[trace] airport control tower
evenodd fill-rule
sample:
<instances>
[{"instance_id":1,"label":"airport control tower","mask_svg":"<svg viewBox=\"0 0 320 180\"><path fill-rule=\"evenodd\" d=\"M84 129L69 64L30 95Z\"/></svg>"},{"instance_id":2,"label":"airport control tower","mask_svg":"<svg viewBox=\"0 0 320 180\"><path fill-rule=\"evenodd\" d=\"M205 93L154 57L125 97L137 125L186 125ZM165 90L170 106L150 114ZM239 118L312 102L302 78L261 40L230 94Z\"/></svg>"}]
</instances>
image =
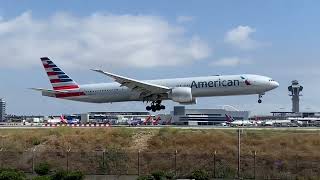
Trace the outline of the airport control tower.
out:
<instances>
[{"instance_id":1,"label":"airport control tower","mask_svg":"<svg viewBox=\"0 0 320 180\"><path fill-rule=\"evenodd\" d=\"M299 93L302 92L303 88L303 86L301 86L297 80L293 80L292 83L292 85L288 87L288 91L292 94L289 94L289 96L292 96L292 112L299 112L299 102L300 96L303 96Z\"/></svg>"}]
</instances>

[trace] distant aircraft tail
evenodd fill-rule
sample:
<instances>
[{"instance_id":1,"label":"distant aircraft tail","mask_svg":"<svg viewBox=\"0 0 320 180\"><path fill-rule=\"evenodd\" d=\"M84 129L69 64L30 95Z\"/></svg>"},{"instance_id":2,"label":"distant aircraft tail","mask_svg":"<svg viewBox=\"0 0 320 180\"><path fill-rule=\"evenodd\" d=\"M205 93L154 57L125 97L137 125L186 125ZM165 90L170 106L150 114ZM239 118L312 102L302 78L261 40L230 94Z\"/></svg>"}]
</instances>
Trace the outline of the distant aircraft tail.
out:
<instances>
[{"instance_id":1,"label":"distant aircraft tail","mask_svg":"<svg viewBox=\"0 0 320 180\"><path fill-rule=\"evenodd\" d=\"M68 124L67 120L65 119L63 115L61 115L60 118L61 122L67 124Z\"/></svg>"},{"instance_id":2,"label":"distant aircraft tail","mask_svg":"<svg viewBox=\"0 0 320 180\"><path fill-rule=\"evenodd\" d=\"M152 121L152 116L150 115L147 117L146 117L145 121L142 123L145 125L147 125L148 122Z\"/></svg>"},{"instance_id":3,"label":"distant aircraft tail","mask_svg":"<svg viewBox=\"0 0 320 180\"><path fill-rule=\"evenodd\" d=\"M161 121L161 117L159 115L158 118L153 120L153 125L158 125L159 121Z\"/></svg>"},{"instance_id":4,"label":"distant aircraft tail","mask_svg":"<svg viewBox=\"0 0 320 180\"><path fill-rule=\"evenodd\" d=\"M40 58L42 62L46 72L52 85L54 90L69 90L78 89L79 87L79 85L74 81L65 73L59 68L47 57L44 57Z\"/></svg>"},{"instance_id":5,"label":"distant aircraft tail","mask_svg":"<svg viewBox=\"0 0 320 180\"><path fill-rule=\"evenodd\" d=\"M232 117L229 115L225 114L226 118L226 120L229 124L230 123L234 121L233 117Z\"/></svg>"}]
</instances>

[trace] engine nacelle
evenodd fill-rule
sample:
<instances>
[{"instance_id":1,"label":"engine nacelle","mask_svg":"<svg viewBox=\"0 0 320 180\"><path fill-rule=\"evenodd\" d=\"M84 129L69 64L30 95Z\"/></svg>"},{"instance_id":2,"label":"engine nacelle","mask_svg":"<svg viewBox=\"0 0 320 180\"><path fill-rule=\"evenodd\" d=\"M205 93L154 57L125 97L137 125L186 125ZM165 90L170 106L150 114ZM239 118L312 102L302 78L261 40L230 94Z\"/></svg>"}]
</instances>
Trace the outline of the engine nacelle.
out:
<instances>
[{"instance_id":1,"label":"engine nacelle","mask_svg":"<svg viewBox=\"0 0 320 180\"><path fill-rule=\"evenodd\" d=\"M185 104L192 103L196 102L195 98L192 97L192 95L191 88L187 87L177 87L172 89L169 95L169 98L176 102L183 104L183 103Z\"/></svg>"},{"instance_id":2,"label":"engine nacelle","mask_svg":"<svg viewBox=\"0 0 320 180\"><path fill-rule=\"evenodd\" d=\"M192 98L192 101L190 102L181 102L178 104L185 105L192 105L197 104L197 99L196 98Z\"/></svg>"}]
</instances>

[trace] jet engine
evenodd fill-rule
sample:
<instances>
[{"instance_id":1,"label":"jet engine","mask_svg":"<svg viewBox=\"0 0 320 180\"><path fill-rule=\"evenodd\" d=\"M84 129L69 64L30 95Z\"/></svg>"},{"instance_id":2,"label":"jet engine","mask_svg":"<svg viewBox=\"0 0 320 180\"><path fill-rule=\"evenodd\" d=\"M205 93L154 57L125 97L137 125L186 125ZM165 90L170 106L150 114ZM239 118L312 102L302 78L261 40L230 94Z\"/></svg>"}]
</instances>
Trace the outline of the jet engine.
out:
<instances>
[{"instance_id":1,"label":"jet engine","mask_svg":"<svg viewBox=\"0 0 320 180\"><path fill-rule=\"evenodd\" d=\"M192 97L192 95L191 88L187 87L174 87L169 94L169 98L173 99L172 100L181 104L194 104L196 103L196 99Z\"/></svg>"},{"instance_id":2,"label":"jet engine","mask_svg":"<svg viewBox=\"0 0 320 180\"><path fill-rule=\"evenodd\" d=\"M192 98L192 101L188 102L179 102L179 104L184 105L192 105L197 104L197 99L196 98Z\"/></svg>"}]
</instances>

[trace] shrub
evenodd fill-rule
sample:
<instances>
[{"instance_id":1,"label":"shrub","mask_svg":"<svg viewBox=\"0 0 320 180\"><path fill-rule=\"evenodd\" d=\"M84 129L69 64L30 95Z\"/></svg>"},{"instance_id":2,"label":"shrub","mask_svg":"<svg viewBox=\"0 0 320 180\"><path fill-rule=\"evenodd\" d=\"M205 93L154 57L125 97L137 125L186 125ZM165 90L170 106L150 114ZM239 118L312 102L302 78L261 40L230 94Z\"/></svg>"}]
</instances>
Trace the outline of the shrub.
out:
<instances>
[{"instance_id":1,"label":"shrub","mask_svg":"<svg viewBox=\"0 0 320 180\"><path fill-rule=\"evenodd\" d=\"M161 171L155 171L157 172L153 172L151 175L143 176L138 177L137 180L170 180L174 179L175 175L173 173Z\"/></svg>"},{"instance_id":2,"label":"shrub","mask_svg":"<svg viewBox=\"0 0 320 180\"><path fill-rule=\"evenodd\" d=\"M136 179L139 180L154 180L153 176L149 175L145 176L140 176Z\"/></svg>"},{"instance_id":3,"label":"shrub","mask_svg":"<svg viewBox=\"0 0 320 180\"><path fill-rule=\"evenodd\" d=\"M155 172L154 172L151 174L155 180L161 180L165 179L165 177L166 173L162 171L157 171Z\"/></svg>"},{"instance_id":4,"label":"shrub","mask_svg":"<svg viewBox=\"0 0 320 180\"><path fill-rule=\"evenodd\" d=\"M197 171L193 171L191 177L192 179L199 180L209 180L209 175L206 171L200 170L195 170Z\"/></svg>"},{"instance_id":5,"label":"shrub","mask_svg":"<svg viewBox=\"0 0 320 180\"><path fill-rule=\"evenodd\" d=\"M167 180L171 180L175 179L175 174L171 172L167 172L165 175L165 177Z\"/></svg>"},{"instance_id":6,"label":"shrub","mask_svg":"<svg viewBox=\"0 0 320 180\"><path fill-rule=\"evenodd\" d=\"M84 179L84 174L82 172L78 171L73 171L75 172L71 172L67 173L67 176L63 179L66 180L80 180Z\"/></svg>"},{"instance_id":7,"label":"shrub","mask_svg":"<svg viewBox=\"0 0 320 180\"><path fill-rule=\"evenodd\" d=\"M36 177L35 177L31 180L54 180L50 178L52 177L48 176L38 176Z\"/></svg>"},{"instance_id":8,"label":"shrub","mask_svg":"<svg viewBox=\"0 0 320 180\"><path fill-rule=\"evenodd\" d=\"M84 174L82 172L78 171L69 172L62 170L60 170L58 171L51 176L51 179L54 180L80 180L84 179Z\"/></svg>"},{"instance_id":9,"label":"shrub","mask_svg":"<svg viewBox=\"0 0 320 180\"><path fill-rule=\"evenodd\" d=\"M2 172L1 170L0 176L0 180L24 180L26 179L24 174L18 171L12 170L3 170Z\"/></svg>"},{"instance_id":10,"label":"shrub","mask_svg":"<svg viewBox=\"0 0 320 180\"><path fill-rule=\"evenodd\" d=\"M67 175L68 174L67 171L63 170L59 170L55 172L51 177L51 179L56 180L64 180L64 179Z\"/></svg>"},{"instance_id":11,"label":"shrub","mask_svg":"<svg viewBox=\"0 0 320 180\"><path fill-rule=\"evenodd\" d=\"M31 145L36 146L41 144L41 140L40 139L36 137L32 137L32 141L31 139L32 143L33 144Z\"/></svg>"},{"instance_id":12,"label":"shrub","mask_svg":"<svg viewBox=\"0 0 320 180\"><path fill-rule=\"evenodd\" d=\"M36 166L35 168L35 172L39 175L41 176L48 175L50 171L50 166L49 164L45 162L46 163L41 163Z\"/></svg>"}]
</instances>

